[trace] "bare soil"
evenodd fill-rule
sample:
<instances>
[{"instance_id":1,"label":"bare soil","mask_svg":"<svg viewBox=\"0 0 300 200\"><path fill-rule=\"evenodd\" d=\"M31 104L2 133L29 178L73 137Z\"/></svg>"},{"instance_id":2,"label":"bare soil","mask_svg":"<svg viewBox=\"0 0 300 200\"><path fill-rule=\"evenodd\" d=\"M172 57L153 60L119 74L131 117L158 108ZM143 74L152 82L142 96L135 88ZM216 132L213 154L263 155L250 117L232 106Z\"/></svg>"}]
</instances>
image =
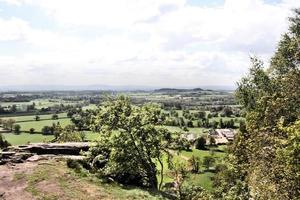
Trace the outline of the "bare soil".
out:
<instances>
[{"instance_id":1,"label":"bare soil","mask_svg":"<svg viewBox=\"0 0 300 200\"><path fill-rule=\"evenodd\" d=\"M0 200L23 200L46 199L60 199L64 200L73 199L112 199L102 191L100 187L94 184L80 180L70 174L70 170L65 166L65 162L54 160L41 161L33 162L28 162L17 164L8 164L0 166Z\"/></svg>"},{"instance_id":2,"label":"bare soil","mask_svg":"<svg viewBox=\"0 0 300 200\"><path fill-rule=\"evenodd\" d=\"M27 163L23 163L15 165L9 164L0 166L0 199L11 200L29 200L36 199L28 192L24 190L27 186L27 181L24 179L17 179L15 178L15 174L23 175L31 173L34 168L39 164L37 163L25 162Z\"/></svg>"}]
</instances>

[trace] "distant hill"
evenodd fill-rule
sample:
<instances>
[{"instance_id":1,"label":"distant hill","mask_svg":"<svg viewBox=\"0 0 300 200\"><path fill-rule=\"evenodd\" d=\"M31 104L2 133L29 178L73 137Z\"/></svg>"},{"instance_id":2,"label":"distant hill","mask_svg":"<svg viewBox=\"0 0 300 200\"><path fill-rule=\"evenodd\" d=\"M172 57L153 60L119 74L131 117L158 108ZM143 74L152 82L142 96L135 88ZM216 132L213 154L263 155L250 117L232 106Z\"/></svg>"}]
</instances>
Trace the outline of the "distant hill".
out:
<instances>
[{"instance_id":1,"label":"distant hill","mask_svg":"<svg viewBox=\"0 0 300 200\"><path fill-rule=\"evenodd\" d=\"M173 88L163 87L159 89L159 87L150 86L146 86L136 85L138 86L130 85L1 85L0 88L0 92L7 91L75 91L92 90L96 90L123 91L143 91L166 92L170 93L181 92L193 92L207 91L216 90L218 91L223 90L230 91L235 89L235 87L231 86L204 86L192 88Z\"/></svg>"},{"instance_id":2,"label":"distant hill","mask_svg":"<svg viewBox=\"0 0 300 200\"><path fill-rule=\"evenodd\" d=\"M160 93L161 92L166 93L170 93L185 92L194 92L205 91L201 88L185 89L169 88L163 88L159 89L153 91L156 92Z\"/></svg>"}]
</instances>

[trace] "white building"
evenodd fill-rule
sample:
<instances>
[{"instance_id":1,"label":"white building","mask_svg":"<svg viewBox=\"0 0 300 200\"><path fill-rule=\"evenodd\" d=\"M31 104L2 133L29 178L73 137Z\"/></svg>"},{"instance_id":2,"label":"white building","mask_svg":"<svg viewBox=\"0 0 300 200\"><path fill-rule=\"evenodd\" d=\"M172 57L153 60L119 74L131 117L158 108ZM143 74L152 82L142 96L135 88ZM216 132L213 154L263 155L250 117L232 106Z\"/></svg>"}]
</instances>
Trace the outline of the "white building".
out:
<instances>
[{"instance_id":1,"label":"white building","mask_svg":"<svg viewBox=\"0 0 300 200\"><path fill-rule=\"evenodd\" d=\"M231 141L233 141L235 133L235 131L231 129L217 129L213 130L210 130L209 132L209 136L214 137L214 138L216 142L216 144L225 144Z\"/></svg>"}]
</instances>

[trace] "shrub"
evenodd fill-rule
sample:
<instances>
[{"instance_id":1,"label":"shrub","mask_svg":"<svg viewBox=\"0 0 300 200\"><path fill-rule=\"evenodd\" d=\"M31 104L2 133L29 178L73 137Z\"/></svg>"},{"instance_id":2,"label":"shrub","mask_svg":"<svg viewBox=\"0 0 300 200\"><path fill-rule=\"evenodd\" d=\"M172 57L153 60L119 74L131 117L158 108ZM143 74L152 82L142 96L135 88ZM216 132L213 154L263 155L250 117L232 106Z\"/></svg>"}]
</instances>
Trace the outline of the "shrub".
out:
<instances>
[{"instance_id":1,"label":"shrub","mask_svg":"<svg viewBox=\"0 0 300 200\"><path fill-rule=\"evenodd\" d=\"M34 128L30 128L29 131L30 134L34 134L35 130Z\"/></svg>"},{"instance_id":2,"label":"shrub","mask_svg":"<svg viewBox=\"0 0 300 200\"><path fill-rule=\"evenodd\" d=\"M80 132L67 130L66 129L64 130L60 134L57 139L57 141L62 142L81 142L83 141L82 137L83 138L81 133Z\"/></svg>"},{"instance_id":3,"label":"shrub","mask_svg":"<svg viewBox=\"0 0 300 200\"><path fill-rule=\"evenodd\" d=\"M59 118L57 114L53 114L52 116L52 120L58 120L58 118Z\"/></svg>"},{"instance_id":4,"label":"shrub","mask_svg":"<svg viewBox=\"0 0 300 200\"><path fill-rule=\"evenodd\" d=\"M212 167L215 162L215 158L212 156L205 156L203 160L203 164L206 169L207 170L211 169L209 168Z\"/></svg>"},{"instance_id":5,"label":"shrub","mask_svg":"<svg viewBox=\"0 0 300 200\"><path fill-rule=\"evenodd\" d=\"M201 163L200 158L193 155L188 161L191 168L191 171L194 173L198 173L200 170L200 165Z\"/></svg>"},{"instance_id":6,"label":"shrub","mask_svg":"<svg viewBox=\"0 0 300 200\"><path fill-rule=\"evenodd\" d=\"M15 124L13 127L14 133L16 134L20 134L21 130L21 126L19 124Z\"/></svg>"},{"instance_id":7,"label":"shrub","mask_svg":"<svg viewBox=\"0 0 300 200\"><path fill-rule=\"evenodd\" d=\"M7 140L6 141L4 137L1 133L0 135L0 148L6 148L11 145Z\"/></svg>"},{"instance_id":8,"label":"shrub","mask_svg":"<svg viewBox=\"0 0 300 200\"><path fill-rule=\"evenodd\" d=\"M45 135L52 135L53 134L52 127L46 126L45 125L42 129L42 134Z\"/></svg>"},{"instance_id":9,"label":"shrub","mask_svg":"<svg viewBox=\"0 0 300 200\"><path fill-rule=\"evenodd\" d=\"M205 144L206 146L206 139L203 137L199 137L201 138L196 139L195 145L196 149L205 150L206 149Z\"/></svg>"}]
</instances>

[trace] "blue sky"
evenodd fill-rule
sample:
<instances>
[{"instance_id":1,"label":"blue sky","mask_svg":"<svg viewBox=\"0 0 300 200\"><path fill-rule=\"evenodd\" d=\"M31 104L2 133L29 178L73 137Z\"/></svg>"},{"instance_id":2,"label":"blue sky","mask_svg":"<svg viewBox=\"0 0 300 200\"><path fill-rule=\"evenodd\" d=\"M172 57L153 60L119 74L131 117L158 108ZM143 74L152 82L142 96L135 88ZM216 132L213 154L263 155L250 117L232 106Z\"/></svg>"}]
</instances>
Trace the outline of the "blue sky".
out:
<instances>
[{"instance_id":1,"label":"blue sky","mask_svg":"<svg viewBox=\"0 0 300 200\"><path fill-rule=\"evenodd\" d=\"M92 85L96 84L111 85L122 85L162 87L195 87L203 85L234 85L247 70L249 66L249 56L255 54L262 58L267 63L282 33L287 30L287 17L291 15L291 8L300 7L300 1L296 0L160 0L107 0L0 0L0 85Z\"/></svg>"}]
</instances>

